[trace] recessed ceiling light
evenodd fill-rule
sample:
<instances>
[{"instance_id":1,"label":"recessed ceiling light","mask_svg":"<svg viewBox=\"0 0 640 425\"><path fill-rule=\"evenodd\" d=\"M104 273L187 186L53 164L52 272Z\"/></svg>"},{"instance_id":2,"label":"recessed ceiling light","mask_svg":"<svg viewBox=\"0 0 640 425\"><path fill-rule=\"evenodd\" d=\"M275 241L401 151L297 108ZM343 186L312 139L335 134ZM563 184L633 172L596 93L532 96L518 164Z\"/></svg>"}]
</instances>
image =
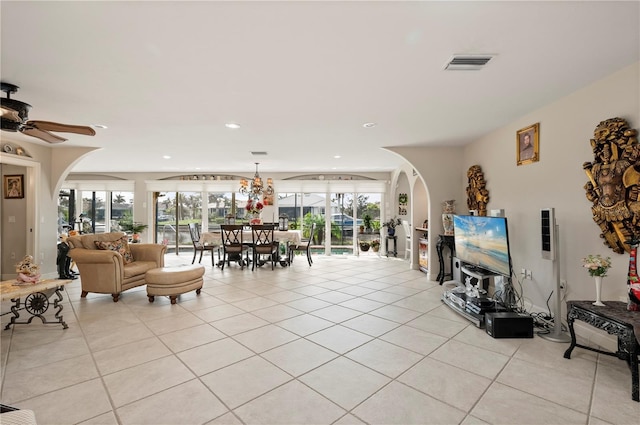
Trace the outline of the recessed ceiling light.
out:
<instances>
[{"instance_id":1,"label":"recessed ceiling light","mask_svg":"<svg viewBox=\"0 0 640 425\"><path fill-rule=\"evenodd\" d=\"M90 126L94 128L106 129L109 128L106 125L96 124L92 125Z\"/></svg>"},{"instance_id":2,"label":"recessed ceiling light","mask_svg":"<svg viewBox=\"0 0 640 425\"><path fill-rule=\"evenodd\" d=\"M167 155L163 155L163 157L161 158L166 159L171 159L171 156Z\"/></svg>"},{"instance_id":3,"label":"recessed ceiling light","mask_svg":"<svg viewBox=\"0 0 640 425\"><path fill-rule=\"evenodd\" d=\"M240 127L240 125L236 123L230 122L231 123L226 123L225 126L226 127L230 129L239 129Z\"/></svg>"},{"instance_id":4,"label":"recessed ceiling light","mask_svg":"<svg viewBox=\"0 0 640 425\"><path fill-rule=\"evenodd\" d=\"M368 123L364 123L363 126L365 128L372 128L376 126L377 124L373 122L366 122Z\"/></svg>"},{"instance_id":5,"label":"recessed ceiling light","mask_svg":"<svg viewBox=\"0 0 640 425\"><path fill-rule=\"evenodd\" d=\"M335 160L336 159L340 159L342 157L339 155L334 155Z\"/></svg>"}]
</instances>

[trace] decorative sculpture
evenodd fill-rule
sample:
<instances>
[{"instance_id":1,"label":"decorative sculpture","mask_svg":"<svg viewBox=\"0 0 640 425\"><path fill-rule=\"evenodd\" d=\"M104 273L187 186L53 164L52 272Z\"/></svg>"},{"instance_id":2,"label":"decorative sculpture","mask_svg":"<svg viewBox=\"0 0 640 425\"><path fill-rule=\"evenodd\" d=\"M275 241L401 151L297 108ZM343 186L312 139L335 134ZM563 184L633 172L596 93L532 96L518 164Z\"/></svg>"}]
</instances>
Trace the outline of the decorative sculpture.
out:
<instances>
[{"instance_id":1,"label":"decorative sculpture","mask_svg":"<svg viewBox=\"0 0 640 425\"><path fill-rule=\"evenodd\" d=\"M26 255L16 266L16 271L18 275L16 284L34 284L38 282L41 276L40 271L39 265L34 262L34 258L30 255Z\"/></svg>"},{"instance_id":2,"label":"decorative sculpture","mask_svg":"<svg viewBox=\"0 0 640 425\"><path fill-rule=\"evenodd\" d=\"M468 169L467 174L469 184L466 190L467 196L467 203L468 209L477 211L479 216L487 216L487 211L486 206L489 200L489 193L486 187L486 183L484 179L484 175L479 165L473 165Z\"/></svg>"},{"instance_id":3,"label":"decorative sculpture","mask_svg":"<svg viewBox=\"0 0 640 425\"><path fill-rule=\"evenodd\" d=\"M584 185L587 199L593 203L592 208L593 218L602 231L601 236L609 247L615 252L621 254L625 251L630 252L629 240L640 238L640 146L637 139L637 131L630 128L626 120L619 118L611 118L599 123L594 132L594 138L590 140L594 158L594 162L586 162L582 165L590 181Z\"/></svg>"}]
</instances>

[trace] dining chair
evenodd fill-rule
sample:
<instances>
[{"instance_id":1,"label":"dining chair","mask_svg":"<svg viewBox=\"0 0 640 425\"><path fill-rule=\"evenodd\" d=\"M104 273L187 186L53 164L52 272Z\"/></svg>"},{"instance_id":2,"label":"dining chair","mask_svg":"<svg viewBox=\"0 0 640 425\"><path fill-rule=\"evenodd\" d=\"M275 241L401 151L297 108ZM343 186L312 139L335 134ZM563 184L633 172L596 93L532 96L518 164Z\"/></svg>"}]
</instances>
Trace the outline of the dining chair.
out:
<instances>
[{"instance_id":1,"label":"dining chair","mask_svg":"<svg viewBox=\"0 0 640 425\"><path fill-rule=\"evenodd\" d=\"M191 238L194 248L194 255L192 260L192 264L194 264L197 253L200 252L199 264L201 263L204 251L211 251L211 257L212 265L215 265L214 256L214 251L218 250L220 246L214 245L204 244L200 241L201 237L199 225L196 223L191 223L188 225ZM218 260L220 255L218 251Z\"/></svg>"},{"instance_id":2,"label":"dining chair","mask_svg":"<svg viewBox=\"0 0 640 425\"><path fill-rule=\"evenodd\" d=\"M288 260L290 264L293 262L294 254L296 252L301 252L305 251L309 265L310 267L313 262L311 255L310 247L313 237L315 230L316 224L312 223L310 231L309 238L307 239L303 239L300 244L293 245L289 245Z\"/></svg>"},{"instance_id":3,"label":"dining chair","mask_svg":"<svg viewBox=\"0 0 640 425\"><path fill-rule=\"evenodd\" d=\"M274 228L273 224L267 224L263 225L252 225L252 235L253 243L252 247L253 251L253 259L252 270L254 270L261 255L268 255L271 260L272 270L274 269L275 263L278 259L279 243L274 240Z\"/></svg>"},{"instance_id":4,"label":"dining chair","mask_svg":"<svg viewBox=\"0 0 640 425\"><path fill-rule=\"evenodd\" d=\"M238 224L236 225L221 225L222 238L223 258L221 264L221 270L224 270L225 261L228 265L232 260L238 262L242 269L244 268L245 262L243 258L243 254L246 254L246 259L247 265L249 260L248 256L249 248L243 241L243 224Z\"/></svg>"},{"instance_id":5,"label":"dining chair","mask_svg":"<svg viewBox=\"0 0 640 425\"><path fill-rule=\"evenodd\" d=\"M402 223L403 229L405 233L405 252L404 259L411 258L412 242L412 238L411 227L408 221L406 220L402 220Z\"/></svg>"}]
</instances>

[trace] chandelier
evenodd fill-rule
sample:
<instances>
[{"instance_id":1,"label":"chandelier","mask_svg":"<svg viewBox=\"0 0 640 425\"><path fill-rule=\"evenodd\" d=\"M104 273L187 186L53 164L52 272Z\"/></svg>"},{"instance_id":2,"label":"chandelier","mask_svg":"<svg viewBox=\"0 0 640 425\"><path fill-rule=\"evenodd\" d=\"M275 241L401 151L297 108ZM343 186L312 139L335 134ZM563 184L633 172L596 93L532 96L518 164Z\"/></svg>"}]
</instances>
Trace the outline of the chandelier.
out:
<instances>
[{"instance_id":1,"label":"chandelier","mask_svg":"<svg viewBox=\"0 0 640 425\"><path fill-rule=\"evenodd\" d=\"M256 162L256 171L254 176L250 183L244 178L240 180L240 187L239 192L244 195L247 195L252 198L256 199L264 195L274 195L273 182L272 178L267 178L266 187L264 185L263 181L258 172L258 167L259 163Z\"/></svg>"}]
</instances>

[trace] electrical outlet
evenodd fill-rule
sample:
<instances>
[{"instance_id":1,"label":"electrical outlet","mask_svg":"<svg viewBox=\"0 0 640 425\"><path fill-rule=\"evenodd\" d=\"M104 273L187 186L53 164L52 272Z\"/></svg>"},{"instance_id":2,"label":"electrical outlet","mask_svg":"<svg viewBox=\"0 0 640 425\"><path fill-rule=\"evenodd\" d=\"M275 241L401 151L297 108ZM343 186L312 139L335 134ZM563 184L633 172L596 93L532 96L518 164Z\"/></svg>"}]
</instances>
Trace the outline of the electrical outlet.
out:
<instances>
[{"instance_id":1,"label":"electrical outlet","mask_svg":"<svg viewBox=\"0 0 640 425\"><path fill-rule=\"evenodd\" d=\"M521 276L522 278L526 278L526 270L527 269L523 268L521 270Z\"/></svg>"},{"instance_id":2,"label":"electrical outlet","mask_svg":"<svg viewBox=\"0 0 640 425\"><path fill-rule=\"evenodd\" d=\"M532 278L532 271L530 270L526 270L525 277L527 279L531 280Z\"/></svg>"},{"instance_id":3,"label":"electrical outlet","mask_svg":"<svg viewBox=\"0 0 640 425\"><path fill-rule=\"evenodd\" d=\"M567 286L567 284L566 279L561 279L560 282L560 288L561 290L565 290Z\"/></svg>"},{"instance_id":4,"label":"electrical outlet","mask_svg":"<svg viewBox=\"0 0 640 425\"><path fill-rule=\"evenodd\" d=\"M10 258L13 260L17 259L16 258L16 256L15 252L11 252Z\"/></svg>"}]
</instances>

